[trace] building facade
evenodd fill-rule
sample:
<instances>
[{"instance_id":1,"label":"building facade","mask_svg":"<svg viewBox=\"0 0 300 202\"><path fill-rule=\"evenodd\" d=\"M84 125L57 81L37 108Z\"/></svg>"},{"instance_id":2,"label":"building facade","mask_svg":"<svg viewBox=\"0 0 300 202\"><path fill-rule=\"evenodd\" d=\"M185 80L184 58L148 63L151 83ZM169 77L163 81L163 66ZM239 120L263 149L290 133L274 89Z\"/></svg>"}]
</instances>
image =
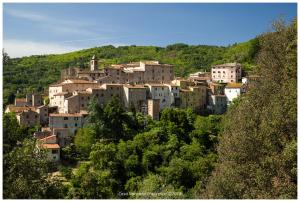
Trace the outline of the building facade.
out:
<instances>
[{"instance_id":1,"label":"building facade","mask_svg":"<svg viewBox=\"0 0 300 202\"><path fill-rule=\"evenodd\" d=\"M234 82L238 82L241 78L241 72L242 74L241 65L238 63L226 63L228 64L216 65L211 68L211 73L212 81L217 82L225 83Z\"/></svg>"}]
</instances>

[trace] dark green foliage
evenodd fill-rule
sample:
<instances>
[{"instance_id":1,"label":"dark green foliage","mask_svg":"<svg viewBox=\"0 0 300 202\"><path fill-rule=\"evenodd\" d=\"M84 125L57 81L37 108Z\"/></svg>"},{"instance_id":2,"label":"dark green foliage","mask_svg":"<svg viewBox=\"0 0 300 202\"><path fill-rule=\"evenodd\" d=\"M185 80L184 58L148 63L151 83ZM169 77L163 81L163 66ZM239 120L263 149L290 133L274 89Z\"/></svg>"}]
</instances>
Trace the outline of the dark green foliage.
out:
<instances>
[{"instance_id":1,"label":"dark green foliage","mask_svg":"<svg viewBox=\"0 0 300 202\"><path fill-rule=\"evenodd\" d=\"M47 157L45 151L37 149L35 141L30 140L24 140L21 146L16 147L9 153L4 155L3 178L3 197L7 199L52 199L63 198L65 193L65 189L55 178L49 179L48 173L48 169L49 165L46 159Z\"/></svg>"},{"instance_id":2,"label":"dark green foliage","mask_svg":"<svg viewBox=\"0 0 300 202\"><path fill-rule=\"evenodd\" d=\"M80 159L80 155L76 149L75 145L72 142L70 145L66 146L65 147L61 149L61 158L62 162L67 162L69 164L76 164L79 159ZM85 155L83 154L82 154L83 156Z\"/></svg>"},{"instance_id":3,"label":"dark green foliage","mask_svg":"<svg viewBox=\"0 0 300 202\"><path fill-rule=\"evenodd\" d=\"M17 144L19 142L23 141L24 138L29 137L29 133L27 129L20 126L19 125L17 120L15 114L11 113L5 113L3 116L3 153L5 154L11 151Z\"/></svg>"},{"instance_id":4,"label":"dark green foliage","mask_svg":"<svg viewBox=\"0 0 300 202\"><path fill-rule=\"evenodd\" d=\"M216 157L213 152L215 140L211 142L207 149L202 140L192 135L192 131L196 130L206 131L207 135L217 135L215 130L207 131L207 129L199 124L200 120L197 115L190 110L170 109L166 109L162 112L161 120L156 122L151 122L143 127L139 127L138 134L131 135L126 139L121 138L116 141L112 141L109 139L96 139L91 149L89 158L90 162L86 165L82 165L77 173L71 178L72 188L69 193L70 197L81 198L193 198L192 192L195 186L204 186L213 168L216 161ZM218 128L219 122L218 117L203 117L203 121L215 121L215 128ZM108 104L105 108L100 112L101 122L105 115L106 107L114 107ZM150 192L143 195L129 195L136 192L139 193ZM128 128L135 128L136 124L127 125ZM89 120L96 120L96 117L90 117ZM143 118L134 116L137 120ZM92 114L98 114L95 110ZM195 120L198 120L197 125Z\"/></svg>"},{"instance_id":5,"label":"dark green foliage","mask_svg":"<svg viewBox=\"0 0 300 202\"><path fill-rule=\"evenodd\" d=\"M91 101L88 108L89 114L87 118L86 125L89 129L87 132L87 129L80 131L81 135L77 138L84 137L80 138L85 142L90 141L88 142L92 143L92 139L104 139L110 141L118 141L122 139L126 140L131 138L140 130L144 129L146 119L140 117L140 115L136 113L127 113L121 104L119 98L113 97L110 102L105 105L103 109L94 97Z\"/></svg>"},{"instance_id":6,"label":"dark green foliage","mask_svg":"<svg viewBox=\"0 0 300 202\"><path fill-rule=\"evenodd\" d=\"M259 86L253 88L248 95L239 100L228 112L224 119L224 129L222 133L218 150L219 161L214 173L207 188L206 196L210 198L242 198L293 199L297 198L297 112L297 25L295 20L291 25L286 26L280 21L275 23L275 32L264 34L260 39L261 48L258 57L257 62L258 66L257 73L262 76L259 82Z\"/></svg>"},{"instance_id":7,"label":"dark green foliage","mask_svg":"<svg viewBox=\"0 0 300 202\"><path fill-rule=\"evenodd\" d=\"M94 144L95 138L95 133L91 128L85 127L87 128L82 128L78 129L78 130L75 137L74 142L75 145L77 150L85 157L88 157L91 150L92 145Z\"/></svg>"}]
</instances>

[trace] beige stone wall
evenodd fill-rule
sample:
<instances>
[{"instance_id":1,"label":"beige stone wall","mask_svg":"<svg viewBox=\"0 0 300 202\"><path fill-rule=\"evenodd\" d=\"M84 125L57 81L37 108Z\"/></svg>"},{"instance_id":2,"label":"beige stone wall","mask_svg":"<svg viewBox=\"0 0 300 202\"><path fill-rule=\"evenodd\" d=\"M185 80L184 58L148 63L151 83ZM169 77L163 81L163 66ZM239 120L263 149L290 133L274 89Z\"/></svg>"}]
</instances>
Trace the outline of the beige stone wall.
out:
<instances>
[{"instance_id":1,"label":"beige stone wall","mask_svg":"<svg viewBox=\"0 0 300 202\"><path fill-rule=\"evenodd\" d=\"M160 104L159 100L151 99L149 99L148 102L148 115L152 117L153 119L158 120L159 118L160 107L159 104L160 106L159 102Z\"/></svg>"},{"instance_id":2,"label":"beige stone wall","mask_svg":"<svg viewBox=\"0 0 300 202\"><path fill-rule=\"evenodd\" d=\"M54 94L55 96L55 94L63 92L63 87L61 86L49 86L49 92L50 106L54 106L55 105L51 105L51 97L52 99Z\"/></svg>"},{"instance_id":3,"label":"beige stone wall","mask_svg":"<svg viewBox=\"0 0 300 202\"><path fill-rule=\"evenodd\" d=\"M73 95L69 97L64 100L64 108L63 113L78 113L80 112L80 108L79 97L78 95Z\"/></svg>"},{"instance_id":4,"label":"beige stone wall","mask_svg":"<svg viewBox=\"0 0 300 202\"><path fill-rule=\"evenodd\" d=\"M32 106L41 106L43 104L42 101L42 96L39 94L32 94Z\"/></svg>"},{"instance_id":5,"label":"beige stone wall","mask_svg":"<svg viewBox=\"0 0 300 202\"><path fill-rule=\"evenodd\" d=\"M41 106L36 109L38 110L36 110L39 115L40 119L40 123L43 125L47 125L49 123L49 119L48 106Z\"/></svg>"},{"instance_id":6,"label":"beige stone wall","mask_svg":"<svg viewBox=\"0 0 300 202\"><path fill-rule=\"evenodd\" d=\"M146 103L146 90L147 90L144 86L143 88L129 87L124 86L124 98L123 96L124 104L125 108L129 108L132 106L134 106L136 111L140 112L142 111L141 107Z\"/></svg>"},{"instance_id":7,"label":"beige stone wall","mask_svg":"<svg viewBox=\"0 0 300 202\"><path fill-rule=\"evenodd\" d=\"M55 128L65 128L69 129L69 133L73 135L75 135L75 131L79 128L81 128L83 125L84 120L82 116L77 114L61 114L57 115L53 114L50 114L49 119L49 126L52 131Z\"/></svg>"}]
</instances>

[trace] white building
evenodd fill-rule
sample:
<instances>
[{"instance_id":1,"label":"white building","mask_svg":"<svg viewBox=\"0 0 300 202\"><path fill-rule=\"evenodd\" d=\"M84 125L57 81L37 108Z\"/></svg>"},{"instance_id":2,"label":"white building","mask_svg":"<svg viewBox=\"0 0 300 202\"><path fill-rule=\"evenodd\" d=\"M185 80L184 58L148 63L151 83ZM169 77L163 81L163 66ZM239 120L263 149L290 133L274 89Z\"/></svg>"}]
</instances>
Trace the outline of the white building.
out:
<instances>
[{"instance_id":1,"label":"white building","mask_svg":"<svg viewBox=\"0 0 300 202\"><path fill-rule=\"evenodd\" d=\"M241 95L241 91L242 83L228 83L226 86L224 91L226 96L227 101L227 105L230 105L234 99L240 96Z\"/></svg>"}]
</instances>

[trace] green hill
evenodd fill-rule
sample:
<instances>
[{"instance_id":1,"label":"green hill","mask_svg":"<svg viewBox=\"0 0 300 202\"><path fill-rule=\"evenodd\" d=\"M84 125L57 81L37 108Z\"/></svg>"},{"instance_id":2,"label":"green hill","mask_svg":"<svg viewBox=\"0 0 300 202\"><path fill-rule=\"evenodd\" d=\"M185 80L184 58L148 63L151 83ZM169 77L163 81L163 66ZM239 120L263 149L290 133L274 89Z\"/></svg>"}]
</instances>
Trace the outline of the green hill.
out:
<instances>
[{"instance_id":1,"label":"green hill","mask_svg":"<svg viewBox=\"0 0 300 202\"><path fill-rule=\"evenodd\" d=\"M190 73L200 70L200 69L209 71L212 64L218 64L226 62L241 62L248 71L254 63L254 58L259 46L257 38L252 40L226 47L211 46L203 45L188 45L180 43L167 46L168 47L142 46L119 46L121 47L107 46L97 47L64 54L48 55L42 55L18 58L10 59L4 62L3 75L3 79L4 89L3 93L4 105L13 102L15 96L20 97L24 96L27 92L42 92L47 89L48 85L57 81L60 77L60 70L72 66L87 66L90 59L93 55L102 60L101 67L106 64L121 63L143 60L158 60L162 63L174 64L175 68L175 72L177 76L186 76Z\"/></svg>"}]
</instances>

